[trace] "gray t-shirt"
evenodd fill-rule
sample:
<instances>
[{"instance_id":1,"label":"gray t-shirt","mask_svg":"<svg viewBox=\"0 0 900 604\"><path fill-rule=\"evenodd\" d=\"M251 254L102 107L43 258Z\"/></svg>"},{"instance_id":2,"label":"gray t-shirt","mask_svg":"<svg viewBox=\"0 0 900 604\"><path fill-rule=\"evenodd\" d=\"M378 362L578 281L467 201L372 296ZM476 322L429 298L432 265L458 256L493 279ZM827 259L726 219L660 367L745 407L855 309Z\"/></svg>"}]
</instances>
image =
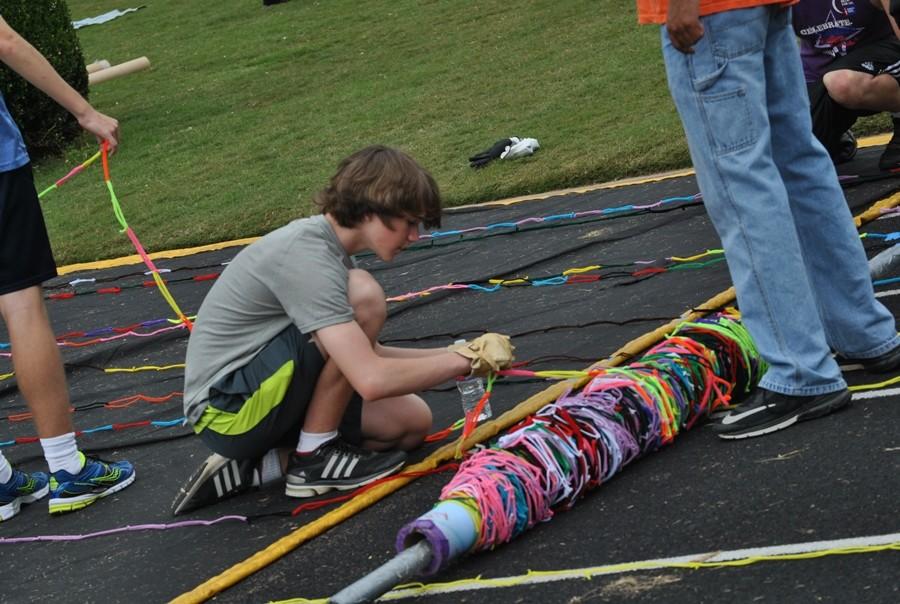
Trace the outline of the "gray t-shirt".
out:
<instances>
[{"instance_id":1,"label":"gray t-shirt","mask_svg":"<svg viewBox=\"0 0 900 604\"><path fill-rule=\"evenodd\" d=\"M353 312L348 300L348 272L353 264L324 215L294 221L266 235L238 253L213 286L201 305L187 346L184 395L185 416L192 425L198 421L208 403L208 390L213 383L250 361L269 341L292 323L304 334L353 320Z\"/></svg>"}]
</instances>

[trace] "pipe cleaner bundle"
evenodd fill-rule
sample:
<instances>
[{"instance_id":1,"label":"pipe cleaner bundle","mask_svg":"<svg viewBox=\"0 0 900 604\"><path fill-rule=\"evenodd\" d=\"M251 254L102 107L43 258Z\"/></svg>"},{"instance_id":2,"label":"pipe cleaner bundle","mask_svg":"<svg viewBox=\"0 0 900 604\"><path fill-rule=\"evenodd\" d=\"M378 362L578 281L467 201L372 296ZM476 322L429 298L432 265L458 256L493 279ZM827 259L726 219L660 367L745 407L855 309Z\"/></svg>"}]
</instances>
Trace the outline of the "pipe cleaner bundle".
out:
<instances>
[{"instance_id":1,"label":"pipe cleaner bundle","mask_svg":"<svg viewBox=\"0 0 900 604\"><path fill-rule=\"evenodd\" d=\"M489 549L509 541L536 524L551 519L555 510L566 510L588 491L604 483L630 462L673 441L682 429L689 429L710 412L744 396L757 384L766 367L745 329L733 314L721 313L701 320L681 324L672 335L626 367L601 369L580 393L567 393L511 429L492 444L468 458L441 492L440 501L431 511L405 526L397 536L398 552L425 538L433 553L425 573L433 574L464 553Z\"/></svg>"}]
</instances>

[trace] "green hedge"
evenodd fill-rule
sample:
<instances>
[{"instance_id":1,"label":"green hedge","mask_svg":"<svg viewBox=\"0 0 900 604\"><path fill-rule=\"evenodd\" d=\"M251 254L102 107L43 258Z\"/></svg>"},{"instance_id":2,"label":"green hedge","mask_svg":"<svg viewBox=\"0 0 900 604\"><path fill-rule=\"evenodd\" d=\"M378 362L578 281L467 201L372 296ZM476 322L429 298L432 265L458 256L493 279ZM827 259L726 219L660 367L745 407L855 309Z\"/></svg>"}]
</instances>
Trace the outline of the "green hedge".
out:
<instances>
[{"instance_id":1,"label":"green hedge","mask_svg":"<svg viewBox=\"0 0 900 604\"><path fill-rule=\"evenodd\" d=\"M71 18L66 2L62 0L3 0L0 12L7 23L43 54L65 80L87 99L88 81L81 47L71 23ZM62 152L71 140L80 136L81 130L77 122L69 113L0 62L0 87L10 111L20 128L32 159Z\"/></svg>"}]
</instances>

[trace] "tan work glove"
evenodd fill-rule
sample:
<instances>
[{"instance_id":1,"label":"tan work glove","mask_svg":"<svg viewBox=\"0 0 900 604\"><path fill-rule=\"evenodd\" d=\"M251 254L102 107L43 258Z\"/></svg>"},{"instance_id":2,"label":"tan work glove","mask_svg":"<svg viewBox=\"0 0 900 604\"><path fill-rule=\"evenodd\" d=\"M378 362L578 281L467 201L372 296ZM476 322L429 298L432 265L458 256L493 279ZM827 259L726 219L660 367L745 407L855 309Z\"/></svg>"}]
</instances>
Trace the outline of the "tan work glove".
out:
<instances>
[{"instance_id":1,"label":"tan work glove","mask_svg":"<svg viewBox=\"0 0 900 604\"><path fill-rule=\"evenodd\" d=\"M513 352L514 347L510 342L509 336L495 333L486 333L469 342L457 343L448 347L449 351L454 352L470 360L471 371L469 375L480 376L485 376L490 372L497 372L510 366L514 358Z\"/></svg>"}]
</instances>

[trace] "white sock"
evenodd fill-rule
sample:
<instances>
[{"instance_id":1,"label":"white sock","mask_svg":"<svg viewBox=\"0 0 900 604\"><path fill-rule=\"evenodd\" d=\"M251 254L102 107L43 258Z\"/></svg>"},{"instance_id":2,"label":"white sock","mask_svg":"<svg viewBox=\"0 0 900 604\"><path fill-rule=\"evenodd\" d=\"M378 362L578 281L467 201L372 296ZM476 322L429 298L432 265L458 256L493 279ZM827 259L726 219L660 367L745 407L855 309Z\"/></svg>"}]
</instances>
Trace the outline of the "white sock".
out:
<instances>
[{"instance_id":1,"label":"white sock","mask_svg":"<svg viewBox=\"0 0 900 604\"><path fill-rule=\"evenodd\" d=\"M44 452L44 456L47 462L51 473L64 470L74 475L80 472L83 467L83 462L78 450L74 432L70 432L56 437L39 439Z\"/></svg>"},{"instance_id":2,"label":"white sock","mask_svg":"<svg viewBox=\"0 0 900 604\"><path fill-rule=\"evenodd\" d=\"M337 430L331 430L333 431L322 433L313 433L302 431L301 432L297 447L297 453L308 453L313 451L323 444L338 436Z\"/></svg>"},{"instance_id":3,"label":"white sock","mask_svg":"<svg viewBox=\"0 0 900 604\"><path fill-rule=\"evenodd\" d=\"M10 481L12 477L12 468L8 461L3 455L4 454L0 453L0 484L4 484Z\"/></svg>"},{"instance_id":4,"label":"white sock","mask_svg":"<svg viewBox=\"0 0 900 604\"><path fill-rule=\"evenodd\" d=\"M263 457L258 467L258 471L254 473L254 483L258 480L260 484L254 486L264 486L272 483L281 481L284 475L282 470L280 457L278 449L270 449Z\"/></svg>"}]
</instances>

